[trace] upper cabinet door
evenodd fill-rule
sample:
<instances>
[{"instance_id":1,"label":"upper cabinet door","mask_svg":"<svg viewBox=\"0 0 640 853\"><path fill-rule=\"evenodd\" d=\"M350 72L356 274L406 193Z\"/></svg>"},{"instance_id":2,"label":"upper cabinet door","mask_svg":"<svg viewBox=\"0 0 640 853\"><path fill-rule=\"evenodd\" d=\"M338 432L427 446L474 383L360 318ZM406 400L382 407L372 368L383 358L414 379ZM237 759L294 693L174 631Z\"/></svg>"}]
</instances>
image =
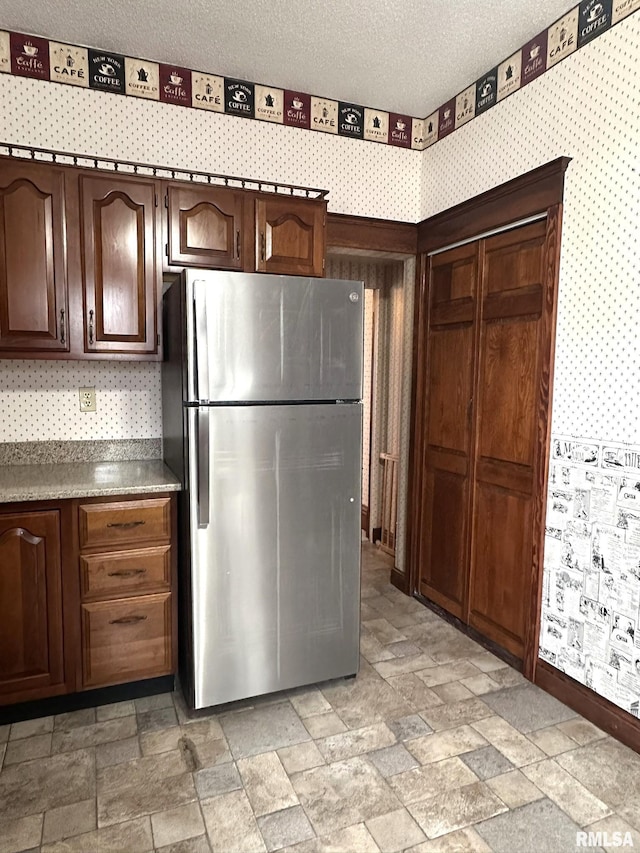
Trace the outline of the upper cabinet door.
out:
<instances>
[{"instance_id":1,"label":"upper cabinet door","mask_svg":"<svg viewBox=\"0 0 640 853\"><path fill-rule=\"evenodd\" d=\"M69 349L64 184L64 171L49 164L38 165L16 162L3 162L0 171L0 352L64 352Z\"/></svg>"},{"instance_id":2,"label":"upper cabinet door","mask_svg":"<svg viewBox=\"0 0 640 853\"><path fill-rule=\"evenodd\" d=\"M156 213L157 185L155 181L111 176L84 176L80 176L81 246L83 262L84 294L85 351L99 353L155 353L157 349L156 299L158 274Z\"/></svg>"},{"instance_id":3,"label":"upper cabinet door","mask_svg":"<svg viewBox=\"0 0 640 853\"><path fill-rule=\"evenodd\" d=\"M256 269L262 272L311 276L324 276L325 226L325 202L292 197L288 198L256 198Z\"/></svg>"},{"instance_id":4,"label":"upper cabinet door","mask_svg":"<svg viewBox=\"0 0 640 853\"><path fill-rule=\"evenodd\" d=\"M177 185L167 187L167 201L169 221L168 236L168 260L171 265L182 266L195 266L203 268L242 269L243 211L243 193L220 187L188 187Z\"/></svg>"}]
</instances>

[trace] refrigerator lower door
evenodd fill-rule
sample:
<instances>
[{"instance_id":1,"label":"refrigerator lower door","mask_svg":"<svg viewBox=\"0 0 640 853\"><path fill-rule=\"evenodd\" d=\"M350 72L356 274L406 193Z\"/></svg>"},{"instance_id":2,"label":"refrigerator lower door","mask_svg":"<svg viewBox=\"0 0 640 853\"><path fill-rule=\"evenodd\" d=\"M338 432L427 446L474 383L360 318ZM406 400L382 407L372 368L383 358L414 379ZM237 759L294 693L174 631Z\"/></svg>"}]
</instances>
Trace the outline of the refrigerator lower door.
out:
<instances>
[{"instance_id":1,"label":"refrigerator lower door","mask_svg":"<svg viewBox=\"0 0 640 853\"><path fill-rule=\"evenodd\" d=\"M356 673L359 659L361 404L345 404L207 407L189 408L190 506L195 707L200 708Z\"/></svg>"}]
</instances>

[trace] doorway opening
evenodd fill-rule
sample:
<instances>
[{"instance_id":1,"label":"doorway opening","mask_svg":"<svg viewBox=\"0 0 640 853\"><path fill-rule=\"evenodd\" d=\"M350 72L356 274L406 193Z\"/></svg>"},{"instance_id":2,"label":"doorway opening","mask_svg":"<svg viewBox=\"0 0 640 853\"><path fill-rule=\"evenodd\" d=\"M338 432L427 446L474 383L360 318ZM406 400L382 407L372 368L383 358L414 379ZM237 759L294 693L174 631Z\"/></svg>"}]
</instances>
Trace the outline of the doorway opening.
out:
<instances>
[{"instance_id":1,"label":"doorway opening","mask_svg":"<svg viewBox=\"0 0 640 853\"><path fill-rule=\"evenodd\" d=\"M415 257L400 254L360 252L351 249L344 253L328 249L326 276L330 278L365 281L363 363L362 529L364 536L393 559L396 572L404 572L411 395L411 373L415 271Z\"/></svg>"}]
</instances>

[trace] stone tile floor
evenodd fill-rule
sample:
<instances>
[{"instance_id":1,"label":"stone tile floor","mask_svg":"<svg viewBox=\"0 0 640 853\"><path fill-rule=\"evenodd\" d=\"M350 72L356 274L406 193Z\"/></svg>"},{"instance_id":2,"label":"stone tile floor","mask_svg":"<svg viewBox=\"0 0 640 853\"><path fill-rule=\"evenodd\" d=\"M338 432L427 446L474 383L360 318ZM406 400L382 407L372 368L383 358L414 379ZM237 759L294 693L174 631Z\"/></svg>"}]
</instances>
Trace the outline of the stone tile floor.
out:
<instances>
[{"instance_id":1,"label":"stone tile floor","mask_svg":"<svg viewBox=\"0 0 640 853\"><path fill-rule=\"evenodd\" d=\"M326 683L189 717L179 694L167 694L0 727L0 853L40 850L44 853L132 853L156 850L165 853L242 853L283 850L289 853L354 853L373 851L534 853L575 851L578 831L624 832L640 850L640 757L525 680L519 674L418 603L404 596L388 583L388 560L368 544L364 546L362 597L362 667L356 680Z\"/></svg>"}]
</instances>

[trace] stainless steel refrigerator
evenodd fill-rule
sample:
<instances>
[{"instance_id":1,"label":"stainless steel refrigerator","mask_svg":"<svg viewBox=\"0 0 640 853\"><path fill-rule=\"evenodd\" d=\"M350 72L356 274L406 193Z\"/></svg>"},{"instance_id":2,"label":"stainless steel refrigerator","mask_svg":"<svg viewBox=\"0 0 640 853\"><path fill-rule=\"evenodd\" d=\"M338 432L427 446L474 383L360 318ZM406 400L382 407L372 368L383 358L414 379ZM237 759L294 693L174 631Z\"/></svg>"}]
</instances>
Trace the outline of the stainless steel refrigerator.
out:
<instances>
[{"instance_id":1,"label":"stainless steel refrigerator","mask_svg":"<svg viewBox=\"0 0 640 853\"><path fill-rule=\"evenodd\" d=\"M181 681L189 703L200 708L357 673L359 652L363 287L360 282L255 274L190 270L168 288L164 298L163 420L165 461L182 480L179 559Z\"/></svg>"}]
</instances>

